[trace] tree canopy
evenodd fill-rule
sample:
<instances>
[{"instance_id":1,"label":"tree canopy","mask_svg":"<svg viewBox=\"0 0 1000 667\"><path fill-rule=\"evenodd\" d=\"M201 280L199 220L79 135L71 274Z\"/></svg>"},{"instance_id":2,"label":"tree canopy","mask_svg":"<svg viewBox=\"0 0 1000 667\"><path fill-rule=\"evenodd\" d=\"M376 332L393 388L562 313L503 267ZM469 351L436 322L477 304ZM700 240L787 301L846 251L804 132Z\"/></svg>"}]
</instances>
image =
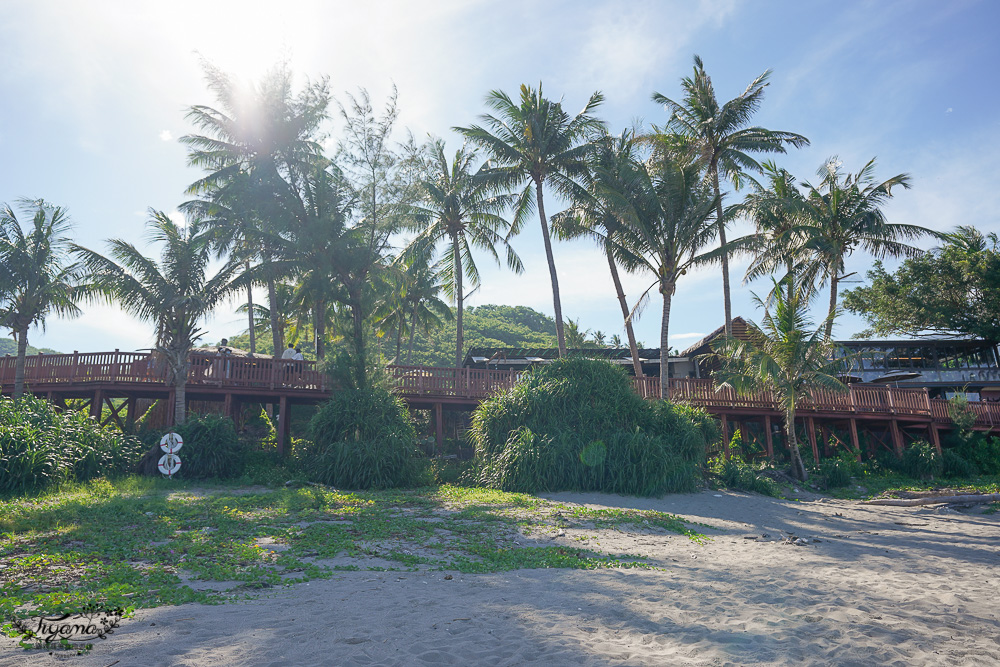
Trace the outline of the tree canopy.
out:
<instances>
[{"instance_id":1,"label":"tree canopy","mask_svg":"<svg viewBox=\"0 0 1000 667\"><path fill-rule=\"evenodd\" d=\"M844 292L844 305L847 310L865 317L871 325L869 329L859 333L858 337L901 335L910 336L931 336L974 337L992 341L1000 341L1000 248L996 234L984 235L973 227L964 226L947 236L947 242L941 247L904 261L896 271L890 274L879 261L867 274L870 284Z\"/></svg>"}]
</instances>

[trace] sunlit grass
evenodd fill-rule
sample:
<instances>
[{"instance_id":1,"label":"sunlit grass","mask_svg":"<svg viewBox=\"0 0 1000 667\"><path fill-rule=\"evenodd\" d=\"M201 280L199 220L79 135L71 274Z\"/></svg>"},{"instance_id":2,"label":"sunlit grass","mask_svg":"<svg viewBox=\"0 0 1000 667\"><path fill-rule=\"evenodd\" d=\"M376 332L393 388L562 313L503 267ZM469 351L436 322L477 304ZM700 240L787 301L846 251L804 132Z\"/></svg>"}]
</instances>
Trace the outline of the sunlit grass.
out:
<instances>
[{"instance_id":1,"label":"sunlit grass","mask_svg":"<svg viewBox=\"0 0 1000 667\"><path fill-rule=\"evenodd\" d=\"M264 588L331 576L337 571L357 569L442 569L466 572L489 572L525 568L559 568L650 567L641 557L557 545L539 546L524 541L525 535L553 532L573 523L598 529L625 526L639 530L667 530L700 542L707 538L678 517L656 512L624 510L595 510L551 502L530 495L447 485L413 490L350 493L319 486L270 490L131 477L112 482L101 479L84 484L72 484L37 495L0 501L0 613L5 619L36 612L71 612L90 602L110 607L147 607L188 602L219 603ZM226 582L223 591L199 591L196 580Z\"/></svg>"}]
</instances>

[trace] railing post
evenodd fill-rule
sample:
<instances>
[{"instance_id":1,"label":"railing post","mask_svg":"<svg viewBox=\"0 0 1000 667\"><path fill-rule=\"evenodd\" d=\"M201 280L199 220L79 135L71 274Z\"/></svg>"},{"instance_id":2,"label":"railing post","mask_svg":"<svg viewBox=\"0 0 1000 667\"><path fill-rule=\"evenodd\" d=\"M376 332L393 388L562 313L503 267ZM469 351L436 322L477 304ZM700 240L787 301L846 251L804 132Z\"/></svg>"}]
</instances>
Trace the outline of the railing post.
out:
<instances>
[{"instance_id":1,"label":"railing post","mask_svg":"<svg viewBox=\"0 0 1000 667\"><path fill-rule=\"evenodd\" d=\"M79 355L78 351L74 350L73 357L71 372L71 380L74 381L78 380L77 373L78 373Z\"/></svg>"}]
</instances>

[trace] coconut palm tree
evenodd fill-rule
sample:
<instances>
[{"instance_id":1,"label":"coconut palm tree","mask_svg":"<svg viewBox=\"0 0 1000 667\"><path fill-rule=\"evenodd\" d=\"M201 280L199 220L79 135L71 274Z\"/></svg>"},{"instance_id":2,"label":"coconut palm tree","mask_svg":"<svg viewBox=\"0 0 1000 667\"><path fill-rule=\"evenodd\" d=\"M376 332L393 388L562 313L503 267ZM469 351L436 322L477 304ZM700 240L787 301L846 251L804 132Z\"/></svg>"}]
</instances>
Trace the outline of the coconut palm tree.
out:
<instances>
[{"instance_id":1,"label":"coconut palm tree","mask_svg":"<svg viewBox=\"0 0 1000 667\"><path fill-rule=\"evenodd\" d=\"M452 320L453 314L447 303L438 296L444 288L436 269L417 259L406 267L402 301L404 305L403 315L409 317L409 337L407 359L407 365L411 365L414 345L414 334L418 328L427 334L432 328L440 327L444 322Z\"/></svg>"},{"instance_id":2,"label":"coconut palm tree","mask_svg":"<svg viewBox=\"0 0 1000 667\"><path fill-rule=\"evenodd\" d=\"M671 302L679 279L690 269L705 263L702 251L715 237L714 213L717 199L712 193L710 185L701 178L698 165L684 156L663 153L657 160L638 165L629 173L622 173L617 188L608 190L605 194L610 206L617 211L621 224L613 239L615 256L628 270L652 273L657 278L640 298L640 303L652 288L657 287L663 299L660 348L661 397L669 399L669 329Z\"/></svg>"},{"instance_id":3,"label":"coconut palm tree","mask_svg":"<svg viewBox=\"0 0 1000 667\"><path fill-rule=\"evenodd\" d=\"M810 296L800 277L790 276L783 280L792 284L785 286L775 282L772 300L773 312L754 294L754 300L765 312L761 325L748 321L748 335L746 340L728 336L712 345L722 368L714 374L719 387L731 387L741 394L764 390L772 393L785 414L785 427L794 477L805 481L807 475L797 444L795 426L797 406L814 388L842 392L848 389L837 377L847 366L847 357L835 358L833 345L824 334L824 329L837 313L831 314L816 328L808 315Z\"/></svg>"},{"instance_id":4,"label":"coconut palm tree","mask_svg":"<svg viewBox=\"0 0 1000 667\"><path fill-rule=\"evenodd\" d=\"M292 91L291 73L286 63L276 66L256 85L243 85L212 65L204 63L205 75L210 90L215 94L218 108L197 104L189 109L186 116L202 133L182 137L180 141L189 146L188 165L203 168L206 174L188 187L187 192L220 204L235 212L239 225L227 225L232 237L227 242L240 248L248 238L259 253L268 290L273 346L278 355L282 348L282 331L277 321L281 314L276 306L276 285L283 277L272 265L282 250L282 236L295 212L296 191L308 176L322 151L317 136L320 124L325 120L330 97L326 79L309 84L295 96Z\"/></svg>"},{"instance_id":5,"label":"coconut palm tree","mask_svg":"<svg viewBox=\"0 0 1000 667\"><path fill-rule=\"evenodd\" d=\"M633 132L627 131L618 136L607 135L595 141L589 159L589 172L585 178L585 187L574 188L571 208L552 216L553 231L561 238L591 237L599 243L604 251L623 317L626 334L636 377L642 377L643 373L633 328L633 320L613 253L615 231L621 226L616 213L608 204L605 193L614 192L624 174L636 169L638 160Z\"/></svg>"},{"instance_id":6,"label":"coconut palm tree","mask_svg":"<svg viewBox=\"0 0 1000 667\"><path fill-rule=\"evenodd\" d=\"M695 54L693 75L682 79L683 98L679 103L659 93L653 93L652 100L663 105L670 114L665 128L683 137L688 148L697 156L705 169L717 199L716 212L720 245L724 248L720 258L722 267L726 334L730 336L732 323L728 254L725 250L727 244L720 175L739 187L741 178L746 170L760 171L760 167L750 154L755 153L784 153L787 145L798 147L808 145L809 141L804 136L789 132L772 130L750 125L752 118L761 105L770 74L769 69L754 79L741 95L723 104L718 103L712 82L706 72L701 58ZM654 134L665 135L664 131L654 126Z\"/></svg>"},{"instance_id":7,"label":"coconut palm tree","mask_svg":"<svg viewBox=\"0 0 1000 667\"><path fill-rule=\"evenodd\" d=\"M204 224L196 220L183 227L176 224L162 212L150 209L149 229L151 241L163 244L159 262L145 256L135 246L120 239L111 239L109 258L77 245L75 250L87 272L92 297L116 303L125 312L156 325L157 333L155 348L166 360L175 394L174 420L179 425L186 417L186 385L189 367L189 352L204 332L198 328L199 322L243 286L250 276L241 275L242 263L237 258L230 261L210 277L207 269L213 258L211 233Z\"/></svg>"},{"instance_id":8,"label":"coconut palm tree","mask_svg":"<svg viewBox=\"0 0 1000 667\"><path fill-rule=\"evenodd\" d=\"M910 177L906 174L899 174L882 182L876 182L874 176L875 162L874 158L855 174L842 174L840 160L834 155L816 172L822 179L817 187L805 182L805 211L809 228L803 231L808 235L807 248L811 255L807 275L831 287L828 314L836 313L839 282L850 275L844 273L846 260L856 248L863 249L878 259L886 257L911 257L921 254L922 250L903 242L930 235L941 239L941 234L920 226L888 222L882 209L890 198L894 187L910 188ZM826 324L826 338L832 337L833 318L829 317Z\"/></svg>"},{"instance_id":9,"label":"coconut palm tree","mask_svg":"<svg viewBox=\"0 0 1000 667\"><path fill-rule=\"evenodd\" d=\"M493 186L483 169L474 169L477 154L464 146L457 150L449 166L443 141L435 140L429 145L430 173L421 183L424 195L421 202L411 209L412 220L421 231L401 257L418 255L427 262L440 242L448 242L441 260L441 275L446 295L456 302L456 367L462 366L464 339L463 321L466 278L470 289L476 289L480 283L479 273L472 250L481 250L500 264L498 248L505 250L507 267L516 273L523 273L523 264L505 237L511 226L501 214L513 200L510 194L495 194Z\"/></svg>"},{"instance_id":10,"label":"coconut palm tree","mask_svg":"<svg viewBox=\"0 0 1000 667\"><path fill-rule=\"evenodd\" d=\"M547 219L544 207L543 186L547 185L566 195L572 190L572 182L587 173L586 156L590 149L588 139L603 129L603 123L591 114L605 100L601 92L595 92L580 112L573 116L564 111L561 101L555 102L544 98L541 82L536 90L524 84L520 89L520 100L517 104L503 91L493 91L486 96L486 105L496 113L479 116L484 126L474 125L467 128L453 128L475 144L484 148L492 159L491 175L500 188L511 189L525 184L516 201L514 218L510 234L518 233L532 210L537 208L553 294L554 314L560 357L567 352L558 280Z\"/></svg>"},{"instance_id":11,"label":"coconut palm tree","mask_svg":"<svg viewBox=\"0 0 1000 667\"><path fill-rule=\"evenodd\" d=\"M21 210L31 217L30 227L24 228L9 205L0 210L0 325L11 329L17 341L13 395L17 399L23 394L28 331L31 326L44 325L47 315L54 314L64 317L76 317L81 313L76 304L86 292L86 288L79 285L79 267L69 255L71 244L68 237L72 224L65 209L51 205L42 200L20 200Z\"/></svg>"},{"instance_id":12,"label":"coconut palm tree","mask_svg":"<svg viewBox=\"0 0 1000 667\"><path fill-rule=\"evenodd\" d=\"M770 161L761 164L764 179L760 181L748 176L752 189L742 202L727 209L726 214L728 218L743 217L752 222L755 228L754 232L729 242L729 254L745 253L751 255L751 261L746 271L744 282L764 276L771 276L783 271L785 278L801 270L809 255L806 245L813 229L807 223L803 198L794 176ZM792 281L782 281L782 285L790 286ZM811 288L809 282L802 287Z\"/></svg>"}]
</instances>

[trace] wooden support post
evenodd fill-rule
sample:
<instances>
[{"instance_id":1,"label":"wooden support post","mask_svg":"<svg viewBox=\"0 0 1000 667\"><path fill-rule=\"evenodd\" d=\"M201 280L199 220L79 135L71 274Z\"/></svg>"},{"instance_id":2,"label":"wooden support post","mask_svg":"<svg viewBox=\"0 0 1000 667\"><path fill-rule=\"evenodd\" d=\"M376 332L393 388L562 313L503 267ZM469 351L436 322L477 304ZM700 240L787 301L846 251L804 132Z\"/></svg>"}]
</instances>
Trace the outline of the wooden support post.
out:
<instances>
[{"instance_id":1,"label":"wooden support post","mask_svg":"<svg viewBox=\"0 0 1000 667\"><path fill-rule=\"evenodd\" d=\"M442 403L435 403L434 408L435 414L436 442L439 452L443 446L443 407Z\"/></svg>"},{"instance_id":2,"label":"wooden support post","mask_svg":"<svg viewBox=\"0 0 1000 667\"><path fill-rule=\"evenodd\" d=\"M279 456L283 456L286 438L288 431L289 412L288 407L288 401L286 396L281 396L279 400L279 421L277 431L277 449Z\"/></svg>"},{"instance_id":3,"label":"wooden support post","mask_svg":"<svg viewBox=\"0 0 1000 667\"><path fill-rule=\"evenodd\" d=\"M724 456L727 461L730 457L730 437L728 421L726 414L721 414L721 422Z\"/></svg>"},{"instance_id":4,"label":"wooden support post","mask_svg":"<svg viewBox=\"0 0 1000 667\"><path fill-rule=\"evenodd\" d=\"M773 437L771 416L765 414L765 433L766 453L769 459L773 460L774 455L773 452Z\"/></svg>"},{"instance_id":5,"label":"wooden support post","mask_svg":"<svg viewBox=\"0 0 1000 667\"><path fill-rule=\"evenodd\" d=\"M224 399L224 407L223 414L227 417L232 418L232 393L226 392Z\"/></svg>"},{"instance_id":6,"label":"wooden support post","mask_svg":"<svg viewBox=\"0 0 1000 667\"><path fill-rule=\"evenodd\" d=\"M860 463L861 459L861 456L856 419L852 418L850 420L850 433L852 448L854 449L856 458Z\"/></svg>"},{"instance_id":7,"label":"wooden support post","mask_svg":"<svg viewBox=\"0 0 1000 667\"><path fill-rule=\"evenodd\" d=\"M126 426L128 431L132 433L135 429L136 411L137 398L133 396L126 399L127 406L126 409Z\"/></svg>"},{"instance_id":8,"label":"wooden support post","mask_svg":"<svg viewBox=\"0 0 1000 667\"><path fill-rule=\"evenodd\" d=\"M932 422L929 426L930 437L931 441L939 455L942 455L942 450L939 431L938 426Z\"/></svg>"},{"instance_id":9,"label":"wooden support post","mask_svg":"<svg viewBox=\"0 0 1000 667\"><path fill-rule=\"evenodd\" d=\"M892 419L890 423L890 428L895 452L897 456L902 457L904 445L902 436L897 419Z\"/></svg>"},{"instance_id":10,"label":"wooden support post","mask_svg":"<svg viewBox=\"0 0 1000 667\"><path fill-rule=\"evenodd\" d=\"M814 460L817 464L819 461L819 454L817 444L815 423L813 417L809 417L805 419L808 433L808 437Z\"/></svg>"},{"instance_id":11,"label":"wooden support post","mask_svg":"<svg viewBox=\"0 0 1000 667\"><path fill-rule=\"evenodd\" d=\"M90 416L99 422L101 418L103 410L103 393L101 389L96 389L94 395L91 401L90 410Z\"/></svg>"},{"instance_id":12,"label":"wooden support post","mask_svg":"<svg viewBox=\"0 0 1000 667\"><path fill-rule=\"evenodd\" d=\"M826 425L821 425L821 438L823 442L823 455L825 458L831 456L830 439L830 434L829 430Z\"/></svg>"}]
</instances>

